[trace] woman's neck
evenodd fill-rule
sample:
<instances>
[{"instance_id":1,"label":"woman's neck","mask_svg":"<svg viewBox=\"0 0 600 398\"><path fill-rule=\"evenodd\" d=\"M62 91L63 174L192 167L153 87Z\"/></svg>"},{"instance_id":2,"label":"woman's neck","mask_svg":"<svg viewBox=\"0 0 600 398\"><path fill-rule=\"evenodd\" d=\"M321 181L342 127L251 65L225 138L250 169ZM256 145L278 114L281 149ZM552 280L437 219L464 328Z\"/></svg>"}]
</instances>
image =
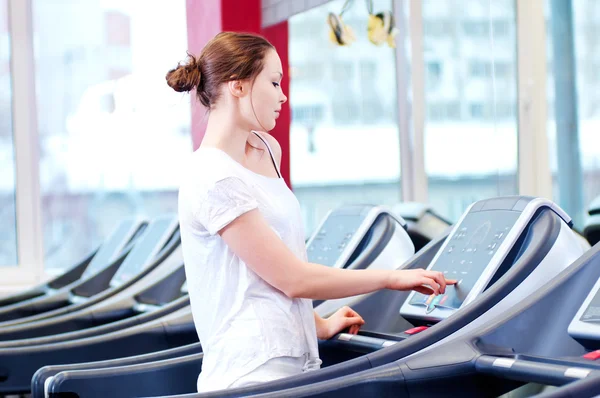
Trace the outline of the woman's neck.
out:
<instances>
[{"instance_id":1,"label":"woman's neck","mask_svg":"<svg viewBox=\"0 0 600 398\"><path fill-rule=\"evenodd\" d=\"M252 134L249 128L246 128L239 123L236 117L219 110L211 110L208 119L206 131L202 141L201 146L206 147L215 147L225 152L239 162L243 163L246 157L246 149L250 134Z\"/></svg>"}]
</instances>

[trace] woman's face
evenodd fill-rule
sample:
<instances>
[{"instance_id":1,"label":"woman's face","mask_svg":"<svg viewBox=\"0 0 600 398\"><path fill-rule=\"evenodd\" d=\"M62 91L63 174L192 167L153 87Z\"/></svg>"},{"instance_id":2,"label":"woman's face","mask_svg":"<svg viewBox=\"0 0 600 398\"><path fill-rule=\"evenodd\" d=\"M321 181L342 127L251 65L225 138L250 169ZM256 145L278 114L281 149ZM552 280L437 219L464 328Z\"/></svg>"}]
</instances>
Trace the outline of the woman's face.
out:
<instances>
[{"instance_id":1,"label":"woman's face","mask_svg":"<svg viewBox=\"0 0 600 398\"><path fill-rule=\"evenodd\" d=\"M252 125L258 124L254 130L270 131L275 127L277 119L281 110L282 104L286 102L287 98L283 93L280 85L282 77L282 66L280 58L275 50L271 49L266 52L264 62L264 66L262 70L251 85L251 90L249 98L250 104L247 117L252 121Z\"/></svg>"}]
</instances>

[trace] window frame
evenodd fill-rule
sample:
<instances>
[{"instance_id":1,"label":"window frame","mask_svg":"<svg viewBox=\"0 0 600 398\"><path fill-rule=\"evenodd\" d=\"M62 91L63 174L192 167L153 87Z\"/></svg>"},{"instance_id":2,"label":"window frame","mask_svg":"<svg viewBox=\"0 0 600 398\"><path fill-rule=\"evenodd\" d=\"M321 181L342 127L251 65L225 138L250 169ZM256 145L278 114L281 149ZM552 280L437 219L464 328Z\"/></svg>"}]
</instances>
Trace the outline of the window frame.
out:
<instances>
[{"instance_id":1,"label":"window frame","mask_svg":"<svg viewBox=\"0 0 600 398\"><path fill-rule=\"evenodd\" d=\"M38 132L33 43L32 0L7 0L10 44L10 63L12 94L13 138L15 157L16 183L15 196L17 249L18 263L14 266L0 267L1 279L8 282L5 286L0 286L4 290L19 290L26 286L37 283L46 278L44 270L43 241L39 176L39 146L31 143L39 143Z\"/></svg>"}]
</instances>

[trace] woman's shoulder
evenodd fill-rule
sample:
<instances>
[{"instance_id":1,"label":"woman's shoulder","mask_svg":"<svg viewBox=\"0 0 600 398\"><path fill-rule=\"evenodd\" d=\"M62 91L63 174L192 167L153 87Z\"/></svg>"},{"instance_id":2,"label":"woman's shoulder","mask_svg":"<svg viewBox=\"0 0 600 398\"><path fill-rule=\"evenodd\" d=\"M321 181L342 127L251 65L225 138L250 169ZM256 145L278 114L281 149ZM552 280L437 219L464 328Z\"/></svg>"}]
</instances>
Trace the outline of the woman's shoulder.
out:
<instances>
[{"instance_id":1,"label":"woman's shoulder","mask_svg":"<svg viewBox=\"0 0 600 398\"><path fill-rule=\"evenodd\" d=\"M243 180L247 179L245 175L233 162L225 153L221 153L220 150L211 148L202 148L195 151L192 162L189 163L186 171L188 175L187 181L198 188L204 190L209 189L219 181L230 178Z\"/></svg>"}]
</instances>

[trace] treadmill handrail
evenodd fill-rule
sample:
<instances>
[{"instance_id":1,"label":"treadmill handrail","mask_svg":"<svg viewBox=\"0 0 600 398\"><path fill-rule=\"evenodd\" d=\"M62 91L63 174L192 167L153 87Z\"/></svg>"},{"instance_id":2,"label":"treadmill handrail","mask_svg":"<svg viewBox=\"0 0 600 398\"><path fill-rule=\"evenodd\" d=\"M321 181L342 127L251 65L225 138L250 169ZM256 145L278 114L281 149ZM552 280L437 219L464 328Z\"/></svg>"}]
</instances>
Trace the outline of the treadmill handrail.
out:
<instances>
[{"instance_id":1,"label":"treadmill handrail","mask_svg":"<svg viewBox=\"0 0 600 398\"><path fill-rule=\"evenodd\" d=\"M594 369L589 367L585 368L575 362L570 365L549 363L547 362L493 356L489 355L480 355L475 362L477 372L514 380L519 381L553 385L561 385L570 383L575 379L581 379L591 376L600 376L600 366L596 364L589 364L597 369Z\"/></svg>"},{"instance_id":2,"label":"treadmill handrail","mask_svg":"<svg viewBox=\"0 0 600 398\"><path fill-rule=\"evenodd\" d=\"M201 367L204 353L196 353L178 357L165 359L154 362L135 364L123 366L81 370L67 370L56 374L48 384L47 392L50 394L56 394L63 391L74 392L83 397L90 395L88 392L96 392L100 391L111 392L111 396L115 396L124 397L133 395L125 391L115 392L115 386L121 386L120 390L125 390L127 385L134 387L139 385L139 383L131 382L130 378L136 376L141 376L154 373L156 369L176 371L179 374L183 373L180 368L187 368L191 366L195 374ZM157 392L154 385L152 393L154 396ZM137 391L132 394L139 397L139 392ZM196 381L194 377L193 385Z\"/></svg>"},{"instance_id":3,"label":"treadmill handrail","mask_svg":"<svg viewBox=\"0 0 600 398\"><path fill-rule=\"evenodd\" d=\"M130 357L113 359L102 361L91 362L62 365L50 365L40 368L34 375L32 379L31 393L33 398L44 398L44 388L46 379L55 375L63 371L74 370L96 369L131 365L136 364L159 361L163 359L176 358L201 352L202 348L200 343L194 343L192 344L161 351Z\"/></svg>"},{"instance_id":4,"label":"treadmill handrail","mask_svg":"<svg viewBox=\"0 0 600 398\"><path fill-rule=\"evenodd\" d=\"M77 340L97 336L122 330L155 320L161 317L166 316L184 307L189 306L189 296L183 296L172 302L147 313L142 313L138 315L93 327L56 334L38 337L20 339L16 340L0 341L0 350L5 348L37 346Z\"/></svg>"},{"instance_id":5,"label":"treadmill handrail","mask_svg":"<svg viewBox=\"0 0 600 398\"><path fill-rule=\"evenodd\" d=\"M60 289L74 282L79 279L83 274L92 261L94 257L98 252L100 245L85 258L76 265L67 271L50 281L46 284L49 288L54 289Z\"/></svg>"}]
</instances>

